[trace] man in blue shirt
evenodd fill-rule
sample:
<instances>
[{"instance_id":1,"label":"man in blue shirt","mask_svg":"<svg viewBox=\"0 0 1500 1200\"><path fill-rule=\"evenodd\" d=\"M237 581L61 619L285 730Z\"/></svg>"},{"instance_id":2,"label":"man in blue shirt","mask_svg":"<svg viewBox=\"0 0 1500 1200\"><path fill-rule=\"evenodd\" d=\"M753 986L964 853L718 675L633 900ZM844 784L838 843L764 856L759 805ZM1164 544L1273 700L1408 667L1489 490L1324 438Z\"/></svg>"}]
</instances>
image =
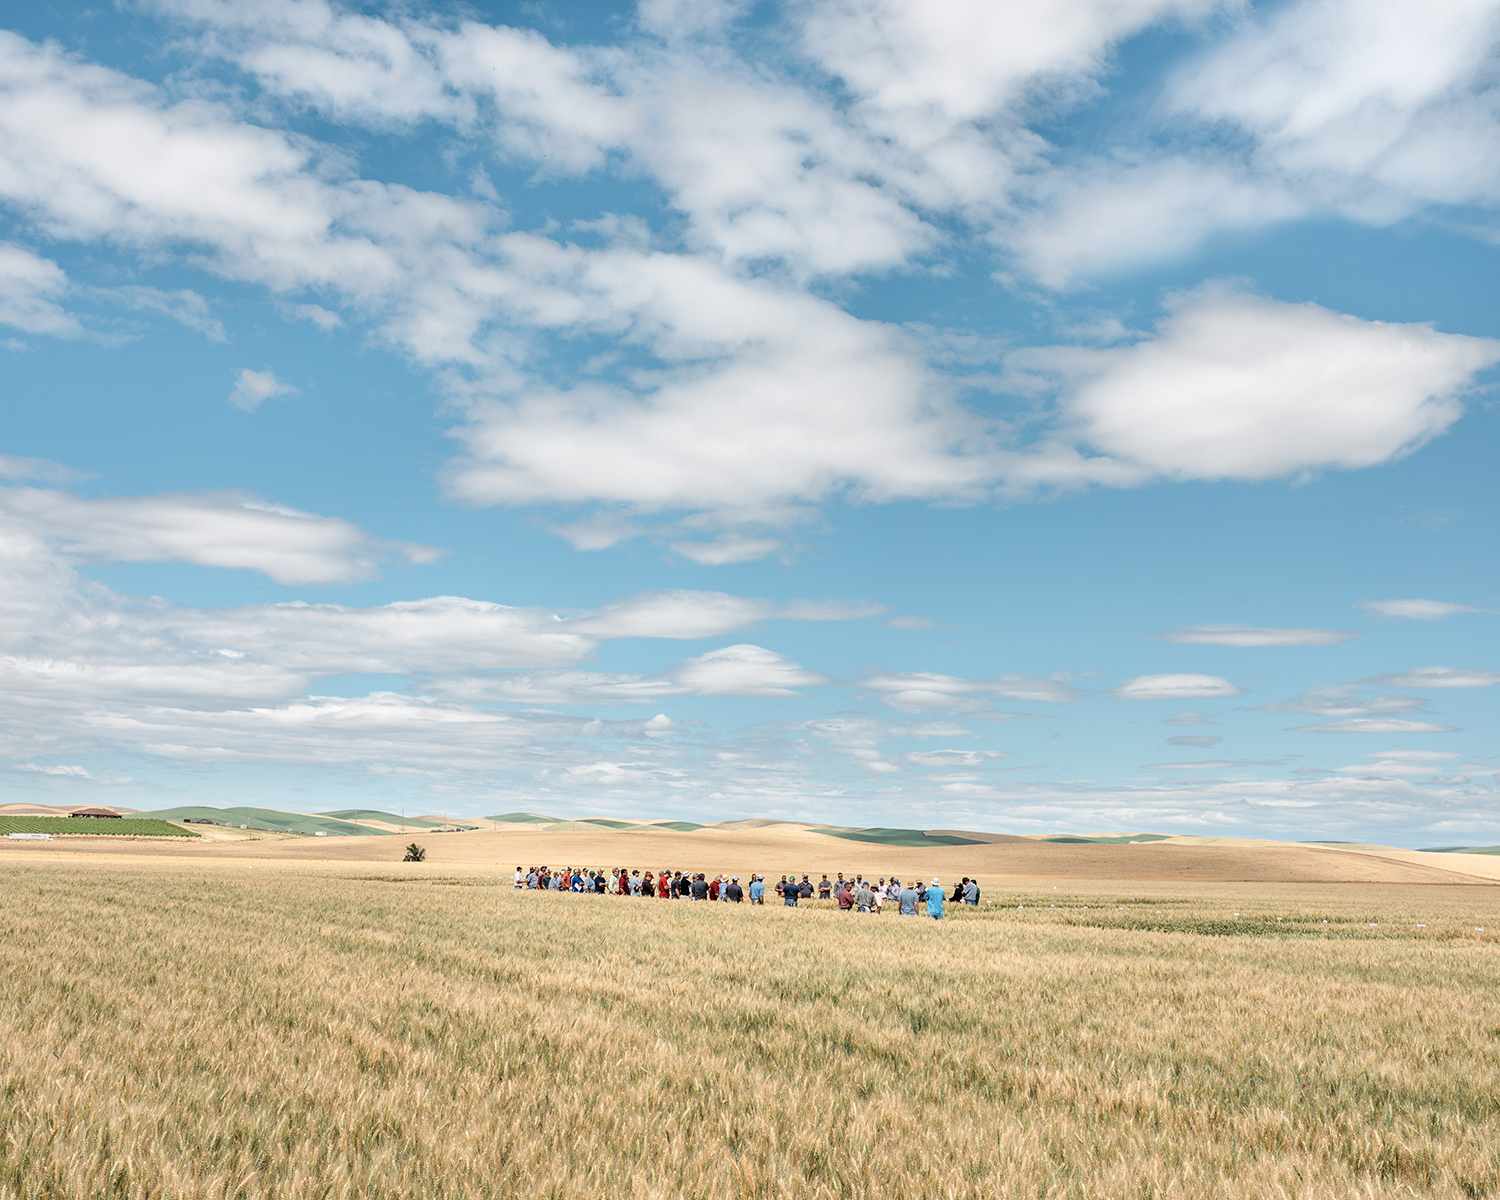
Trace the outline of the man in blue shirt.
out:
<instances>
[{"instance_id":1,"label":"man in blue shirt","mask_svg":"<svg viewBox=\"0 0 1500 1200\"><path fill-rule=\"evenodd\" d=\"M764 896L765 888L763 880L760 875L756 875L752 881L749 888L750 900L752 904L760 905L764 903Z\"/></svg>"},{"instance_id":2,"label":"man in blue shirt","mask_svg":"<svg viewBox=\"0 0 1500 1200\"><path fill-rule=\"evenodd\" d=\"M927 907L928 915L937 921L943 919L944 894L939 879L935 876L927 890Z\"/></svg>"}]
</instances>

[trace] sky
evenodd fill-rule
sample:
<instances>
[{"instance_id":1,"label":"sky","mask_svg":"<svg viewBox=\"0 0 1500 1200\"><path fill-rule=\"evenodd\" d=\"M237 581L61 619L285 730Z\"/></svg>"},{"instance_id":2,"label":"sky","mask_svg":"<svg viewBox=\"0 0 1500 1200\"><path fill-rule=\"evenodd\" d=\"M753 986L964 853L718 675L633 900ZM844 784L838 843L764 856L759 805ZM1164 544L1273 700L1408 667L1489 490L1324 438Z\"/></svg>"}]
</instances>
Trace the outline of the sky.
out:
<instances>
[{"instance_id":1,"label":"sky","mask_svg":"<svg viewBox=\"0 0 1500 1200\"><path fill-rule=\"evenodd\" d=\"M335 4L319 0L125 0L93 6L0 0L0 800L158 808L191 804L484 815L509 811L711 820L758 816L843 824L1043 833L1129 831L1426 846L1500 843L1496 542L1500 340L1500 3L1483 0L1059 0L851 0Z\"/></svg>"}]
</instances>

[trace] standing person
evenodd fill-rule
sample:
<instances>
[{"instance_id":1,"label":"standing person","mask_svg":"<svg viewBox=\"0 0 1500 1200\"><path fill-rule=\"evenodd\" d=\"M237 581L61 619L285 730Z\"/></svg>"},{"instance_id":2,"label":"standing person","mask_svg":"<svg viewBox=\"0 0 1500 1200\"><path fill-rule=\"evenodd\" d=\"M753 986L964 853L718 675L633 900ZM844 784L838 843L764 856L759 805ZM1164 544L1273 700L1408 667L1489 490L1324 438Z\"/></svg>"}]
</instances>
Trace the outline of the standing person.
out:
<instances>
[{"instance_id":1,"label":"standing person","mask_svg":"<svg viewBox=\"0 0 1500 1200\"><path fill-rule=\"evenodd\" d=\"M696 901L709 899L709 887L702 872L698 873L689 885L689 894L691 899Z\"/></svg>"},{"instance_id":2,"label":"standing person","mask_svg":"<svg viewBox=\"0 0 1500 1200\"><path fill-rule=\"evenodd\" d=\"M979 891L977 880L973 879L969 879L966 884L964 895L964 903L971 906L977 906L979 897Z\"/></svg>"},{"instance_id":3,"label":"standing person","mask_svg":"<svg viewBox=\"0 0 1500 1200\"><path fill-rule=\"evenodd\" d=\"M787 877L784 873L774 888L775 893L780 897L785 898L785 891L787 883Z\"/></svg>"},{"instance_id":4,"label":"standing person","mask_svg":"<svg viewBox=\"0 0 1500 1200\"><path fill-rule=\"evenodd\" d=\"M741 903L743 899L743 890L738 882L738 878L736 875L723 890L724 899L729 902L737 903Z\"/></svg>"},{"instance_id":5,"label":"standing person","mask_svg":"<svg viewBox=\"0 0 1500 1200\"><path fill-rule=\"evenodd\" d=\"M841 885L837 895L838 908L842 912L847 912L852 910L854 906L854 893L850 883L841 880Z\"/></svg>"},{"instance_id":6,"label":"standing person","mask_svg":"<svg viewBox=\"0 0 1500 1200\"><path fill-rule=\"evenodd\" d=\"M868 884L861 882L860 886L854 895L857 911L863 913L869 913L874 911L875 899L875 894Z\"/></svg>"},{"instance_id":7,"label":"standing person","mask_svg":"<svg viewBox=\"0 0 1500 1200\"><path fill-rule=\"evenodd\" d=\"M678 886L679 898L690 898L693 877L691 873L684 872L681 877Z\"/></svg>"},{"instance_id":8,"label":"standing person","mask_svg":"<svg viewBox=\"0 0 1500 1200\"><path fill-rule=\"evenodd\" d=\"M644 897L649 898L655 898L655 885L653 873L648 869L643 876L641 882L640 894Z\"/></svg>"},{"instance_id":9,"label":"standing person","mask_svg":"<svg viewBox=\"0 0 1500 1200\"><path fill-rule=\"evenodd\" d=\"M524 874L522 868L518 866L515 868L514 881L514 889L519 890L524 889Z\"/></svg>"},{"instance_id":10,"label":"standing person","mask_svg":"<svg viewBox=\"0 0 1500 1200\"><path fill-rule=\"evenodd\" d=\"M955 889L950 901L957 903L962 901L964 897L964 890L968 882L968 877L963 877L961 881L955 885Z\"/></svg>"},{"instance_id":11,"label":"standing person","mask_svg":"<svg viewBox=\"0 0 1500 1200\"><path fill-rule=\"evenodd\" d=\"M913 916L917 915L918 896L916 890L909 885L901 889L898 896L899 908L899 916Z\"/></svg>"},{"instance_id":12,"label":"standing person","mask_svg":"<svg viewBox=\"0 0 1500 1200\"><path fill-rule=\"evenodd\" d=\"M811 900L813 895L813 886L809 879L808 875L804 874L798 888L798 895L800 900Z\"/></svg>"},{"instance_id":13,"label":"standing person","mask_svg":"<svg viewBox=\"0 0 1500 1200\"><path fill-rule=\"evenodd\" d=\"M529 870L527 877L527 886L528 890L534 890L538 887L539 879L539 872L534 867Z\"/></svg>"},{"instance_id":14,"label":"standing person","mask_svg":"<svg viewBox=\"0 0 1500 1200\"><path fill-rule=\"evenodd\" d=\"M927 889L927 911L929 916L937 921L943 919L944 894L939 878L934 877L931 884Z\"/></svg>"},{"instance_id":15,"label":"standing person","mask_svg":"<svg viewBox=\"0 0 1500 1200\"><path fill-rule=\"evenodd\" d=\"M631 896L641 896L643 883L639 870L632 870L629 882L629 892Z\"/></svg>"},{"instance_id":16,"label":"standing person","mask_svg":"<svg viewBox=\"0 0 1500 1200\"><path fill-rule=\"evenodd\" d=\"M715 880L709 882L707 886L707 898L712 901L718 901L722 876L716 875Z\"/></svg>"},{"instance_id":17,"label":"standing person","mask_svg":"<svg viewBox=\"0 0 1500 1200\"><path fill-rule=\"evenodd\" d=\"M762 876L757 874L753 876L749 886L750 902L755 905L763 905L765 888Z\"/></svg>"},{"instance_id":18,"label":"standing person","mask_svg":"<svg viewBox=\"0 0 1500 1200\"><path fill-rule=\"evenodd\" d=\"M818 898L821 900L827 900L831 897L832 885L826 872L822 876L818 884Z\"/></svg>"},{"instance_id":19,"label":"standing person","mask_svg":"<svg viewBox=\"0 0 1500 1200\"><path fill-rule=\"evenodd\" d=\"M668 871L664 869L658 874L658 889L657 894L659 898L665 899L670 898L670 876Z\"/></svg>"},{"instance_id":20,"label":"standing person","mask_svg":"<svg viewBox=\"0 0 1500 1200\"><path fill-rule=\"evenodd\" d=\"M795 879L786 882L782 889L783 905L787 907L797 907L798 903L799 891Z\"/></svg>"}]
</instances>

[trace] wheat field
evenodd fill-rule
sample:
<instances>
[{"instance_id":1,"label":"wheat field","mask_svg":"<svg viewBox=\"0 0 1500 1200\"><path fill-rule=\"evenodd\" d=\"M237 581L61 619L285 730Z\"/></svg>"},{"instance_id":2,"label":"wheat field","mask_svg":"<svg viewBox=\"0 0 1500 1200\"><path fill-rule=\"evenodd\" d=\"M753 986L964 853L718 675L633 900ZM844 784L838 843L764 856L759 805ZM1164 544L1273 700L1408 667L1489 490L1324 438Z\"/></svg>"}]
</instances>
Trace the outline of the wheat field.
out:
<instances>
[{"instance_id":1,"label":"wheat field","mask_svg":"<svg viewBox=\"0 0 1500 1200\"><path fill-rule=\"evenodd\" d=\"M1500 1192L1500 992L1495 986L1500 896L1494 887L1068 883L991 889L992 904L944 920L513 891L507 878L447 868L53 861L7 857L0 936L0 1198L610 1197L1476 1197Z\"/></svg>"}]
</instances>

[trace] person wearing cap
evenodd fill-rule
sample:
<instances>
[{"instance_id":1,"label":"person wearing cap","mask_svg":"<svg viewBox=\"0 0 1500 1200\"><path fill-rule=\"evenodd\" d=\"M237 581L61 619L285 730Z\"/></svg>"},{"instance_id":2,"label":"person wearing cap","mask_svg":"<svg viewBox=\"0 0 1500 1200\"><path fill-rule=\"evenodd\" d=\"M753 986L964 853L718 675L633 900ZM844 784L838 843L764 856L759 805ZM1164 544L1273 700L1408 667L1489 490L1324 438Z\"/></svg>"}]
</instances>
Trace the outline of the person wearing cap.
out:
<instances>
[{"instance_id":1,"label":"person wearing cap","mask_svg":"<svg viewBox=\"0 0 1500 1200\"><path fill-rule=\"evenodd\" d=\"M811 900L814 892L813 884L811 883L807 874L804 874L798 888L799 899L804 900Z\"/></svg>"},{"instance_id":2,"label":"person wearing cap","mask_svg":"<svg viewBox=\"0 0 1500 1200\"><path fill-rule=\"evenodd\" d=\"M736 903L742 902L743 898L743 891L739 883L737 876L734 876L723 892L725 900Z\"/></svg>"},{"instance_id":3,"label":"person wearing cap","mask_svg":"<svg viewBox=\"0 0 1500 1200\"><path fill-rule=\"evenodd\" d=\"M944 894L938 877L934 877L927 890L927 911L929 916L936 920L943 920Z\"/></svg>"},{"instance_id":4,"label":"person wearing cap","mask_svg":"<svg viewBox=\"0 0 1500 1200\"><path fill-rule=\"evenodd\" d=\"M755 905L763 905L765 888L762 876L758 874L753 877L749 887L750 902Z\"/></svg>"}]
</instances>

